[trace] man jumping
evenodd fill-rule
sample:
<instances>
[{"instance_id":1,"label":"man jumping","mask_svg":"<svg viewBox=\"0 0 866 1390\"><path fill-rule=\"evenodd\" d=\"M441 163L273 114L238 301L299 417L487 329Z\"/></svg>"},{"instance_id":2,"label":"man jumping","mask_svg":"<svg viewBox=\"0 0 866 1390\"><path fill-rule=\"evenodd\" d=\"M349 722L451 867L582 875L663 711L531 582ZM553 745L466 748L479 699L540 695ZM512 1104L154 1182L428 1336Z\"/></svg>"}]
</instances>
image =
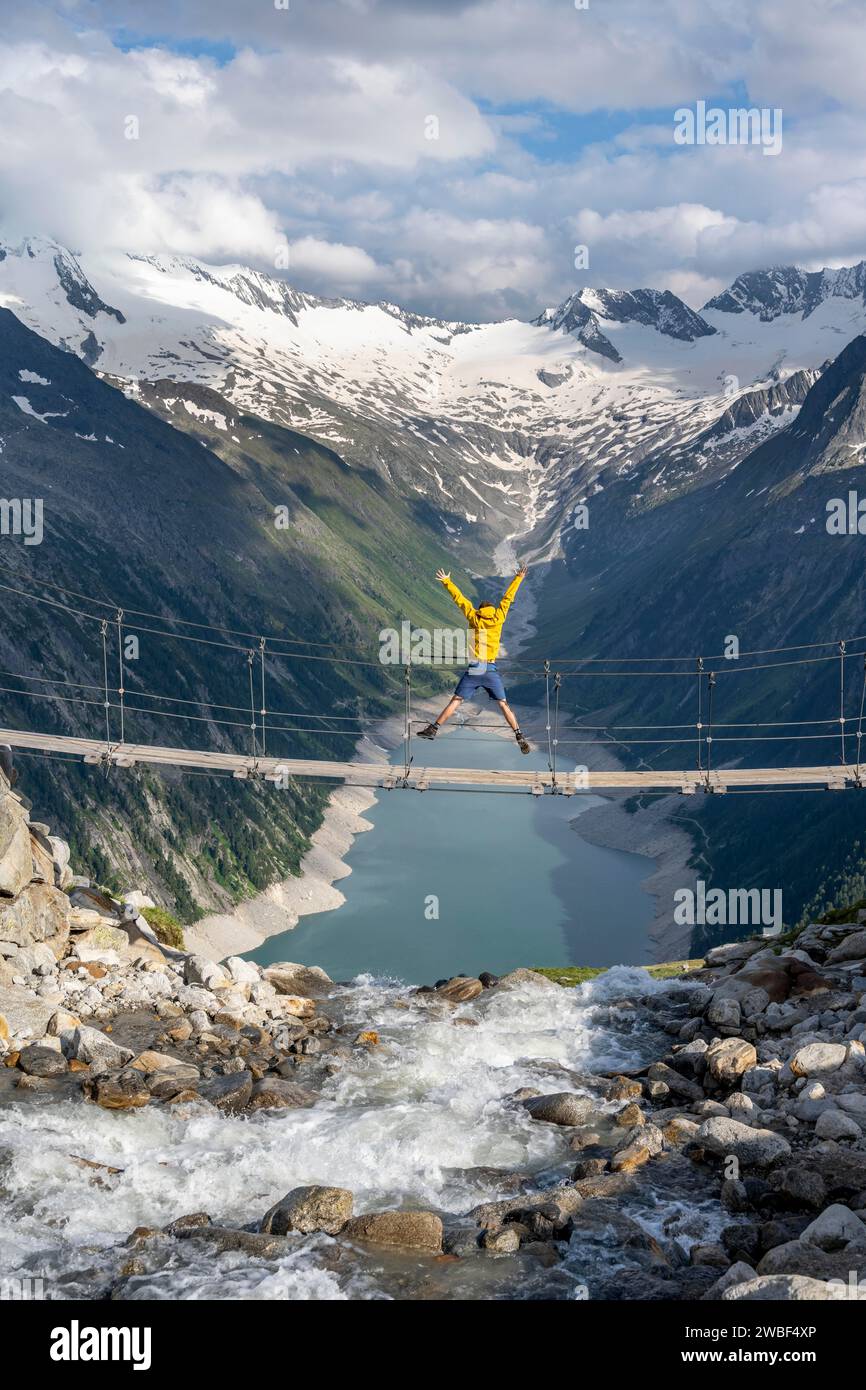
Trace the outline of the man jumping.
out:
<instances>
[{"instance_id":1,"label":"man jumping","mask_svg":"<svg viewBox=\"0 0 866 1390\"><path fill-rule=\"evenodd\" d=\"M506 721L514 733L519 747L524 755L530 752L529 744L522 734L517 721L507 702L504 685L495 665L505 619L519 587L527 572L527 567L522 565L497 606L484 600L475 608L451 580L450 574L440 569L435 576L444 586L473 629L473 660L462 676L451 699L435 721L419 732L421 738L434 739L442 725L450 719L464 699L471 698L479 688L485 689L490 699L498 704Z\"/></svg>"}]
</instances>

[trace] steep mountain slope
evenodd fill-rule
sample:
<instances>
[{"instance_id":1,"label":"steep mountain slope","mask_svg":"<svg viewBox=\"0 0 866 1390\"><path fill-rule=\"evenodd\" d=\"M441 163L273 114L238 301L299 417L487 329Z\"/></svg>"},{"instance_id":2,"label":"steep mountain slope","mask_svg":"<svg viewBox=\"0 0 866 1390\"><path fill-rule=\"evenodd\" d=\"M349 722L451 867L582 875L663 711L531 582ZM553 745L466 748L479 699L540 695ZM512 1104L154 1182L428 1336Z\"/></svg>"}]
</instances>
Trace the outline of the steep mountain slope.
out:
<instances>
[{"instance_id":1,"label":"steep mountain slope","mask_svg":"<svg viewBox=\"0 0 866 1390\"><path fill-rule=\"evenodd\" d=\"M704 653L706 670L716 671L713 762L760 765L841 761L840 665L845 671L846 756L856 757L864 681L866 602L862 535L828 531L828 504L866 491L866 337L855 338L811 387L792 423L763 443L725 477L648 509L637 506L624 482L594 501L590 528L567 536L565 556L552 572L537 648L577 660L576 674L565 679L564 698L590 724L663 726L618 733L627 756L654 766L696 766L697 656ZM816 863L825 870L827 898L834 897L834 875L862 874L862 804L856 794L820 797L799 794L714 799L697 810L709 830L710 864L725 886L786 885L786 920L796 920L812 887ZM652 676L614 679L595 671L652 671ZM726 640L739 638L740 659L725 659ZM593 668L580 660L607 655L617 659ZM660 658L668 654L677 659L630 665L628 658ZM796 648L786 654L759 654L776 646ZM841 661L837 641L848 638L847 656ZM703 677L703 719L707 718L708 690Z\"/></svg>"},{"instance_id":2,"label":"steep mountain slope","mask_svg":"<svg viewBox=\"0 0 866 1390\"><path fill-rule=\"evenodd\" d=\"M45 507L41 545L9 533L0 540L0 582L30 596L5 589L0 659L4 672L3 718L58 731L103 733L101 615L108 619L112 736L118 736L116 604L125 611L122 634L138 637L140 652L124 662L126 737L249 750L249 651L258 640L230 632L275 634L265 659L270 751L335 757L352 749L356 733L402 701L402 674L379 665L377 633L404 615L431 622L448 607L429 578L442 552L430 540L417 507L385 491L378 476L348 469L335 453L279 426L247 416L232 417L233 437L225 459L98 378L81 361L33 334L7 310L0 310L0 489L5 499L39 499ZM199 904L223 903L294 869L320 816L326 792L304 785L264 797L252 786L195 779L167 784L145 772L111 777L68 764L38 764L28 767L27 791L82 852L85 842L117 846L121 815L125 860L191 917ZM96 857L95 872L123 874L124 864ZM202 626L176 628L174 618ZM64 596L57 583L82 597ZM34 684L11 675L38 676Z\"/></svg>"}]
</instances>

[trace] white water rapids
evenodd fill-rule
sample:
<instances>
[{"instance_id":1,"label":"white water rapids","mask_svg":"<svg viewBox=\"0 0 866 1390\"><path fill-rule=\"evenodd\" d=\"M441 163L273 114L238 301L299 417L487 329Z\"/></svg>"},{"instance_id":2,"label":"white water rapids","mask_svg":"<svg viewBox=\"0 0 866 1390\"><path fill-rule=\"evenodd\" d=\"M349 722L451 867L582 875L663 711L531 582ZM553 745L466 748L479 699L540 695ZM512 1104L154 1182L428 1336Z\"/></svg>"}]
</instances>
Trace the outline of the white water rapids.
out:
<instances>
[{"instance_id":1,"label":"white water rapids","mask_svg":"<svg viewBox=\"0 0 866 1390\"><path fill-rule=\"evenodd\" d=\"M539 1174L541 1183L567 1179L576 1157L559 1127L537 1122L503 1099L522 1086L542 1092L581 1089L568 1072L627 1067L658 1053L658 1038L618 1013L615 1001L667 989L638 968L620 967L576 989L525 986L488 993L442 1018L402 986L361 978L342 995L341 1016L353 1027L378 1030L380 1046L356 1051L327 1082L315 1108L238 1116L153 1104L139 1111L113 1112L77 1100L12 1102L0 1109L0 1276L42 1277L53 1298L102 1297L124 1262L123 1243L136 1226L159 1227L187 1213L206 1210L216 1223L254 1228L267 1208L293 1187L318 1183L351 1188L357 1212L404 1205L459 1215L481 1201L508 1195L507 1174ZM387 1262L341 1258L338 1241L319 1236L291 1238L289 1252L275 1259L216 1253L193 1240L175 1241L161 1267L128 1278L122 1297L301 1299L408 1296ZM681 1203L645 1209L644 1228L654 1231ZM505 1260L481 1259L481 1280L504 1277ZM486 1296L459 1280L442 1297ZM568 1297L568 1259L557 1271L558 1297ZM75 1156L123 1170L115 1175L80 1166Z\"/></svg>"}]
</instances>

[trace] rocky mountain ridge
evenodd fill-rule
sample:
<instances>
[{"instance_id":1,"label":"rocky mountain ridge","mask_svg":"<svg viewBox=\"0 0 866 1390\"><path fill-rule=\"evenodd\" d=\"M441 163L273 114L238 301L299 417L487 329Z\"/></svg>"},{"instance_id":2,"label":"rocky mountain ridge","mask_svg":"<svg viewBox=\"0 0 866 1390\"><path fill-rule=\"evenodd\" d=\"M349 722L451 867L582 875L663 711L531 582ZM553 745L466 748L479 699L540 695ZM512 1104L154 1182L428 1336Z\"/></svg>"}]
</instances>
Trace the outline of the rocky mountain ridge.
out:
<instances>
[{"instance_id":1,"label":"rocky mountain ridge","mask_svg":"<svg viewBox=\"0 0 866 1390\"><path fill-rule=\"evenodd\" d=\"M0 299L34 329L135 390L139 381L165 378L215 389L238 408L297 430L337 451L351 467L376 470L387 485L407 490L439 518L444 541L461 548L476 567L503 538L529 534L541 557L557 552L570 498L635 474L650 455L689 445L748 393L756 409L762 395L800 371L814 371L864 325L860 269L823 273L822 290L810 290L809 315L803 316L802 296L779 301L771 317L761 312L778 278L775 272L758 272L737 284L697 313L668 291L581 289L528 325L513 321L491 324L443 323L387 305L324 299L295 290L285 278L235 266L208 266L189 258L128 255L111 258L74 257L55 244L32 238L21 246L6 245L0 267ZM729 439L730 467L748 452L750 439ZM776 417L770 407L760 417L769 430Z\"/></svg>"}]
</instances>

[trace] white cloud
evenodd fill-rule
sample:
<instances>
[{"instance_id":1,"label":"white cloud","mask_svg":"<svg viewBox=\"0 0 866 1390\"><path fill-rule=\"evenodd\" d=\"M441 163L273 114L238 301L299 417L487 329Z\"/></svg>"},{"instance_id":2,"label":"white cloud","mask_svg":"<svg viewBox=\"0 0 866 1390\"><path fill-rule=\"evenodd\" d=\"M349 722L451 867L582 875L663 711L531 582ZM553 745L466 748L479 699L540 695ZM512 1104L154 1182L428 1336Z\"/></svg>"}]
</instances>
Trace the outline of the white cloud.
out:
<instances>
[{"instance_id":1,"label":"white cloud","mask_svg":"<svg viewBox=\"0 0 866 1390\"><path fill-rule=\"evenodd\" d=\"M333 285L342 292L383 278L383 271L369 255L359 247L327 242L313 237L305 237L290 244L289 276L296 271L317 278L320 283Z\"/></svg>"},{"instance_id":2,"label":"white cloud","mask_svg":"<svg viewBox=\"0 0 866 1390\"><path fill-rule=\"evenodd\" d=\"M306 289L389 298L451 319L532 313L582 284L667 285L697 304L743 269L775 261L842 264L866 256L866 43L861 0L654 0L622 0L577 11L569 0L337 0L283 10L225 0L129 0L55 0L55 8L20 7L4 18L6 45L0 56L0 199L11 231L48 233L75 246L177 252L273 267L276 247L289 240L289 277ZM741 105L745 89L750 103L783 106L786 142L778 159L764 159L756 148L672 148L672 111L701 98ZM111 23L165 36L124 53L98 24L109 11ZM574 270L575 243L590 246L590 270ZM580 148L570 131L614 131ZM617 132L602 113L633 112ZM139 139L125 139L128 116L137 117ZM183 54L171 50L173 38L187 39Z\"/></svg>"}]
</instances>

